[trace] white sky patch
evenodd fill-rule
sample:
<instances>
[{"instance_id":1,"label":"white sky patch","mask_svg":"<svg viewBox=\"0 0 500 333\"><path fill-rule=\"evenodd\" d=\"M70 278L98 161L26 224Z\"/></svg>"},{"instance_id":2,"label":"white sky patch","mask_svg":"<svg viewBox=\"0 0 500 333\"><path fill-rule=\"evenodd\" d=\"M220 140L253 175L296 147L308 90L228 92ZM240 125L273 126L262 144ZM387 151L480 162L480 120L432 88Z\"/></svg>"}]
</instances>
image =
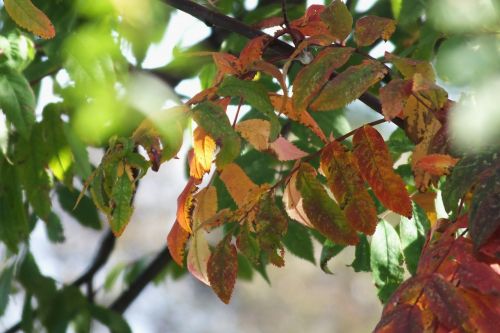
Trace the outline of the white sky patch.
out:
<instances>
[{"instance_id":1,"label":"white sky patch","mask_svg":"<svg viewBox=\"0 0 500 333\"><path fill-rule=\"evenodd\" d=\"M384 56L385 52L390 52L394 51L395 47L393 43L389 41L388 42L380 41L369 53L369 55L375 58L379 58Z\"/></svg>"},{"instance_id":2,"label":"white sky patch","mask_svg":"<svg viewBox=\"0 0 500 333\"><path fill-rule=\"evenodd\" d=\"M355 9L356 12L364 12L370 9L378 0L362 0L360 1L359 1Z\"/></svg>"}]
</instances>

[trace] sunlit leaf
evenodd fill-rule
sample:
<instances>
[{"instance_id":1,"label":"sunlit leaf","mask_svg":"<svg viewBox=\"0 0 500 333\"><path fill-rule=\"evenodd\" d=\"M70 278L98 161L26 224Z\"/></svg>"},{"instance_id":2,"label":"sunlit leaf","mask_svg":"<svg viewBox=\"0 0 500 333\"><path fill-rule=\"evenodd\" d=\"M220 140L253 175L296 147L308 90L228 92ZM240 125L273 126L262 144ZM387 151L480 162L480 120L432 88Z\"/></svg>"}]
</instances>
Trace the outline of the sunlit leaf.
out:
<instances>
[{"instance_id":1,"label":"sunlit leaf","mask_svg":"<svg viewBox=\"0 0 500 333\"><path fill-rule=\"evenodd\" d=\"M301 194L297 188L297 173L294 173L288 182L287 186L285 188L283 198L283 202L287 213L289 217L302 224L309 227L314 228L305 211L303 206L304 202L303 198Z\"/></svg>"},{"instance_id":2,"label":"sunlit leaf","mask_svg":"<svg viewBox=\"0 0 500 333\"><path fill-rule=\"evenodd\" d=\"M220 175L221 180L223 181L231 196L237 205L241 207L258 191L258 187L245 173L237 164L232 163L224 167L223 171Z\"/></svg>"},{"instance_id":3,"label":"sunlit leaf","mask_svg":"<svg viewBox=\"0 0 500 333\"><path fill-rule=\"evenodd\" d=\"M167 244L170 254L175 262L182 267L184 264L184 260L185 250L186 244L190 236L190 234L181 227L177 221L175 221L168 235L167 240Z\"/></svg>"},{"instance_id":4,"label":"sunlit leaf","mask_svg":"<svg viewBox=\"0 0 500 333\"><path fill-rule=\"evenodd\" d=\"M367 46L372 44L380 38L386 41L391 37L394 32L396 28L396 22L390 19L376 16L366 16L361 18L356 22L355 27L355 35L356 43L360 46Z\"/></svg>"},{"instance_id":5,"label":"sunlit leaf","mask_svg":"<svg viewBox=\"0 0 500 333\"><path fill-rule=\"evenodd\" d=\"M193 232L191 227L192 221L192 215L194 206L194 202L193 195L197 190L194 179L190 178L186 184L182 192L178 197L177 202L177 211L176 218L177 222L183 229L189 233Z\"/></svg>"},{"instance_id":6,"label":"sunlit leaf","mask_svg":"<svg viewBox=\"0 0 500 333\"><path fill-rule=\"evenodd\" d=\"M371 126L366 125L355 132L353 142L354 148L353 152L360 170L363 177L370 185L374 193L384 206L399 214L410 218L412 214L411 202L403 181L400 176L395 173L393 167L393 162L389 154L388 149L381 135Z\"/></svg>"},{"instance_id":7,"label":"sunlit leaf","mask_svg":"<svg viewBox=\"0 0 500 333\"><path fill-rule=\"evenodd\" d=\"M300 167L297 178L296 183L297 188L303 199L303 208L312 225L321 233L333 242L339 244L348 244L350 245L358 243L358 238L356 232L348 224L341 210L329 195L321 183L317 180L315 171L311 165L303 163Z\"/></svg>"},{"instance_id":8,"label":"sunlit leaf","mask_svg":"<svg viewBox=\"0 0 500 333\"><path fill-rule=\"evenodd\" d=\"M377 226L375 233L372 237L370 251L370 264L372 271L372 275L376 285L379 290L379 297L384 303L388 298L396 289L403 280L403 276L404 270L402 266L403 260L403 256L401 249L400 239L393 226L384 220L381 220Z\"/></svg>"},{"instance_id":9,"label":"sunlit leaf","mask_svg":"<svg viewBox=\"0 0 500 333\"><path fill-rule=\"evenodd\" d=\"M385 75L387 70L381 63L373 61L367 61L362 64L350 67L327 83L317 98L313 102L310 107L312 111L327 111L337 109L343 107L359 97L370 87L381 80Z\"/></svg>"},{"instance_id":10,"label":"sunlit leaf","mask_svg":"<svg viewBox=\"0 0 500 333\"><path fill-rule=\"evenodd\" d=\"M307 153L301 150L292 143L280 135L276 140L270 143L270 148L277 156L278 160L283 161L288 161L300 159L308 155Z\"/></svg>"},{"instance_id":11,"label":"sunlit leaf","mask_svg":"<svg viewBox=\"0 0 500 333\"><path fill-rule=\"evenodd\" d=\"M430 174L436 176L440 176L449 174L454 165L458 162L459 159L454 158L449 155L441 154L431 154L422 158L416 163L416 167L424 170Z\"/></svg>"},{"instance_id":12,"label":"sunlit leaf","mask_svg":"<svg viewBox=\"0 0 500 333\"><path fill-rule=\"evenodd\" d=\"M321 156L321 168L327 179L328 184L347 220L351 226L357 230L369 235L373 234L378 219L375 205L366 188L363 180L351 152L347 151L339 142L333 141L323 149Z\"/></svg>"},{"instance_id":13,"label":"sunlit leaf","mask_svg":"<svg viewBox=\"0 0 500 333\"><path fill-rule=\"evenodd\" d=\"M204 174L210 171L215 152L216 147L216 143L201 127L197 127L193 133L194 149L194 157L191 162L198 167L190 167L190 175L198 179L202 178ZM200 172L194 172L198 170Z\"/></svg>"},{"instance_id":14,"label":"sunlit leaf","mask_svg":"<svg viewBox=\"0 0 500 333\"><path fill-rule=\"evenodd\" d=\"M33 3L29 0L4 0L4 5L8 13L17 24L22 27L45 39L49 39L54 37L56 33L53 25L48 17L43 12L33 5Z\"/></svg>"},{"instance_id":15,"label":"sunlit leaf","mask_svg":"<svg viewBox=\"0 0 500 333\"><path fill-rule=\"evenodd\" d=\"M237 252L235 246L231 242L231 237L226 236L216 247L212 253L208 262L208 277L213 290L222 301L228 305L235 285L238 268Z\"/></svg>"},{"instance_id":16,"label":"sunlit leaf","mask_svg":"<svg viewBox=\"0 0 500 333\"><path fill-rule=\"evenodd\" d=\"M260 60L262 57L263 49L269 37L264 35L252 39L248 42L241 52L239 58L240 64L243 69L247 68L255 62Z\"/></svg>"},{"instance_id":17,"label":"sunlit leaf","mask_svg":"<svg viewBox=\"0 0 500 333\"><path fill-rule=\"evenodd\" d=\"M250 119L238 123L236 126L236 131L256 149L260 151L266 151L269 147L269 139L271 127L270 122L265 120L259 119Z\"/></svg>"},{"instance_id":18,"label":"sunlit leaf","mask_svg":"<svg viewBox=\"0 0 500 333\"><path fill-rule=\"evenodd\" d=\"M401 241L401 245L404 255L407 268L412 275L416 274L418 263L426 238L426 234L430 227L430 223L424 210L414 203L413 204L413 212L411 220L403 216L399 225L399 232Z\"/></svg>"}]
</instances>

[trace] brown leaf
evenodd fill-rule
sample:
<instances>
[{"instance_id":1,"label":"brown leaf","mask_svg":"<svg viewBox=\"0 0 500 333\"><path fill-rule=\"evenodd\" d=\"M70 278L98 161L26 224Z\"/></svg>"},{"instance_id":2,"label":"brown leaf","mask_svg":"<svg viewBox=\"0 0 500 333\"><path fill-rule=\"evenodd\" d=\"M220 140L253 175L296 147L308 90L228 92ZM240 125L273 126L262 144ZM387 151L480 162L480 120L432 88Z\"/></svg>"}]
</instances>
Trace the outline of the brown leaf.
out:
<instances>
[{"instance_id":1,"label":"brown leaf","mask_svg":"<svg viewBox=\"0 0 500 333\"><path fill-rule=\"evenodd\" d=\"M212 288L217 295L224 303L228 304L230 300L235 284L238 268L238 264L236 247L231 242L231 236L227 235L216 247L209 258L208 265L208 278L212 287Z\"/></svg>"},{"instance_id":2,"label":"brown leaf","mask_svg":"<svg viewBox=\"0 0 500 333\"><path fill-rule=\"evenodd\" d=\"M215 51L212 55L215 65L222 75L238 75L241 71L241 66L238 58L230 54L226 53L219 52L215 53Z\"/></svg>"},{"instance_id":3,"label":"brown leaf","mask_svg":"<svg viewBox=\"0 0 500 333\"><path fill-rule=\"evenodd\" d=\"M360 46L367 46L373 44L377 39L381 38L386 41L391 37L394 32L396 28L396 22L391 19L375 16L366 16L357 20L355 27L355 35L356 43Z\"/></svg>"},{"instance_id":4,"label":"brown leaf","mask_svg":"<svg viewBox=\"0 0 500 333\"><path fill-rule=\"evenodd\" d=\"M387 147L381 135L371 126L367 125L357 130L353 138L353 152L360 170L363 177L370 185L374 193L384 206L393 211L399 214L410 218L412 214L412 207L410 199L403 180L393 169L393 162L391 158Z\"/></svg>"},{"instance_id":5,"label":"brown leaf","mask_svg":"<svg viewBox=\"0 0 500 333\"><path fill-rule=\"evenodd\" d=\"M4 0L4 5L7 12L12 19L20 26L45 39L50 39L55 37L56 33L53 25L49 18L29 0Z\"/></svg>"},{"instance_id":6,"label":"brown leaf","mask_svg":"<svg viewBox=\"0 0 500 333\"><path fill-rule=\"evenodd\" d=\"M373 235L378 219L375 205L366 188L357 166L352 156L351 152L345 150L343 146L335 140L323 149L321 157L321 168L327 179L328 184L331 190L344 213L349 223L357 230L369 235Z\"/></svg>"},{"instance_id":7,"label":"brown leaf","mask_svg":"<svg viewBox=\"0 0 500 333\"><path fill-rule=\"evenodd\" d=\"M382 105L382 111L384 115L385 119L390 120L398 116L402 116L404 110L412 91L412 81L408 80L394 79L385 86L380 89L380 101Z\"/></svg>"},{"instance_id":8,"label":"brown leaf","mask_svg":"<svg viewBox=\"0 0 500 333\"><path fill-rule=\"evenodd\" d=\"M167 244L170 254L175 262L182 268L184 259L185 249L186 244L190 236L190 234L186 231L179 225L178 221L175 221L168 235L167 240Z\"/></svg>"}]
</instances>

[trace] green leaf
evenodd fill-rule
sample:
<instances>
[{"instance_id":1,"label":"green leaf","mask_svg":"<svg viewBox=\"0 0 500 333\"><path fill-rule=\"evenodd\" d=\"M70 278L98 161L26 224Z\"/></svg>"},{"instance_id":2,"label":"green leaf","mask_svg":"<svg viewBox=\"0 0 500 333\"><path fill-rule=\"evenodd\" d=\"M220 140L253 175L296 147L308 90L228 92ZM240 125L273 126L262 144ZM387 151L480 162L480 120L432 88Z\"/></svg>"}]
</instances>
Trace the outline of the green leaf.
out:
<instances>
[{"instance_id":1,"label":"green leaf","mask_svg":"<svg viewBox=\"0 0 500 333\"><path fill-rule=\"evenodd\" d=\"M48 332L59 333L65 333L70 322L77 317L77 315L87 310L88 305L87 300L76 286L67 286L56 293L50 305L41 312L40 316Z\"/></svg>"},{"instance_id":2,"label":"green leaf","mask_svg":"<svg viewBox=\"0 0 500 333\"><path fill-rule=\"evenodd\" d=\"M112 206L110 223L111 229L116 236L121 235L129 221L133 212L132 201L134 190L134 185L125 171L121 176L118 177L112 189L111 200L111 208Z\"/></svg>"},{"instance_id":3,"label":"green leaf","mask_svg":"<svg viewBox=\"0 0 500 333\"><path fill-rule=\"evenodd\" d=\"M243 80L238 79L232 76L228 76L224 80L218 90L218 94L225 96L232 96L230 97L238 96L242 98L250 105L262 113L271 123L270 141L272 142L278 137L280 129L280 124L277 116L274 112L274 107L273 107L265 89L259 82Z\"/></svg>"},{"instance_id":4,"label":"green leaf","mask_svg":"<svg viewBox=\"0 0 500 333\"><path fill-rule=\"evenodd\" d=\"M314 102L312 103L310 108L314 111L327 111L337 109L345 106L359 97L373 85L381 80L385 75L387 70L382 64L377 61L366 61L360 65L352 66L337 76L332 80L328 82Z\"/></svg>"},{"instance_id":5,"label":"green leaf","mask_svg":"<svg viewBox=\"0 0 500 333\"><path fill-rule=\"evenodd\" d=\"M392 225L384 220L381 220L377 226L375 233L372 237L370 249L370 264L372 271L372 276L379 291L378 295L381 301L385 302L388 298L396 289L403 280L404 270L402 266L403 260L403 255L401 251L401 246L399 237Z\"/></svg>"},{"instance_id":6,"label":"green leaf","mask_svg":"<svg viewBox=\"0 0 500 333\"><path fill-rule=\"evenodd\" d=\"M35 122L34 109L35 111L35 98L32 90L29 84L22 74L10 68L0 68L0 107L5 114L8 121L12 123L18 132L27 140L29 139L31 130Z\"/></svg>"},{"instance_id":7,"label":"green leaf","mask_svg":"<svg viewBox=\"0 0 500 333\"><path fill-rule=\"evenodd\" d=\"M119 276L121 275L126 267L127 266L123 263L119 263L112 268L107 275L105 279L104 286L104 290L109 291L112 289Z\"/></svg>"},{"instance_id":8,"label":"green leaf","mask_svg":"<svg viewBox=\"0 0 500 333\"><path fill-rule=\"evenodd\" d=\"M20 266L17 278L27 292L34 295L37 299L40 310L47 311L47 310L55 296L56 292L56 288L55 281L52 279L42 275L31 253L27 253L21 265Z\"/></svg>"},{"instance_id":9,"label":"green leaf","mask_svg":"<svg viewBox=\"0 0 500 333\"><path fill-rule=\"evenodd\" d=\"M21 323L21 327L24 333L29 333L33 332L34 320L34 311L31 302L32 296L29 292L25 295L24 302L22 312Z\"/></svg>"},{"instance_id":10,"label":"green leaf","mask_svg":"<svg viewBox=\"0 0 500 333\"><path fill-rule=\"evenodd\" d=\"M356 244L358 240L357 234L347 222L341 210L335 202L330 197L321 183L317 180L315 171L313 167L306 163L302 163L298 172L296 186L303 198L303 207L306 214L313 226L320 232L333 242L339 244Z\"/></svg>"},{"instance_id":11,"label":"green leaf","mask_svg":"<svg viewBox=\"0 0 500 333\"><path fill-rule=\"evenodd\" d=\"M408 270L412 275L416 274L418 263L426 238L426 234L430 227L430 222L424 210L415 203L413 201L413 214L411 220L403 216L399 225L399 231L402 249L404 254L406 265Z\"/></svg>"},{"instance_id":12,"label":"green leaf","mask_svg":"<svg viewBox=\"0 0 500 333\"><path fill-rule=\"evenodd\" d=\"M123 317L119 314L113 311L98 305L91 304L89 308L90 308L90 312L92 316L103 324L107 326L112 333L129 333L133 332Z\"/></svg>"},{"instance_id":13,"label":"green leaf","mask_svg":"<svg viewBox=\"0 0 500 333\"><path fill-rule=\"evenodd\" d=\"M0 36L0 50L2 50L0 57L0 66L5 66L20 72L24 70L33 60L35 56L35 46L32 40L25 35L14 32L10 34L6 37Z\"/></svg>"},{"instance_id":14,"label":"green leaf","mask_svg":"<svg viewBox=\"0 0 500 333\"><path fill-rule=\"evenodd\" d=\"M229 302L235 285L238 268L238 264L236 247L231 244L231 235L229 234L218 244L212 253L208 262L207 271L211 287L217 295L224 303L228 304Z\"/></svg>"},{"instance_id":15,"label":"green leaf","mask_svg":"<svg viewBox=\"0 0 500 333\"><path fill-rule=\"evenodd\" d=\"M104 174L103 167L101 166L93 172L92 178L90 182L90 192L94 203L96 207L103 211L106 215L110 215L109 203L109 199L107 194L104 188Z\"/></svg>"},{"instance_id":16,"label":"green leaf","mask_svg":"<svg viewBox=\"0 0 500 333\"><path fill-rule=\"evenodd\" d=\"M360 236L360 242L356 245L355 252L355 258L351 265L355 272L371 272L370 259L371 254L370 251L370 244L367 239L366 235L362 234Z\"/></svg>"},{"instance_id":17,"label":"green leaf","mask_svg":"<svg viewBox=\"0 0 500 333\"><path fill-rule=\"evenodd\" d=\"M20 183L18 177L15 166L11 165L0 155L0 239L6 244L10 251L17 252L17 244L22 241L28 239L29 233L29 226L25 207L23 203L23 196Z\"/></svg>"},{"instance_id":18,"label":"green leaf","mask_svg":"<svg viewBox=\"0 0 500 333\"><path fill-rule=\"evenodd\" d=\"M407 152L411 152L415 146L407 136L403 129L397 128L391 135L387 143L391 157L393 161L397 161L402 154Z\"/></svg>"},{"instance_id":19,"label":"green leaf","mask_svg":"<svg viewBox=\"0 0 500 333\"><path fill-rule=\"evenodd\" d=\"M96 207L92 201L87 195L83 195L80 200L77 206L75 208L75 204L79 196L78 192L69 190L67 187L61 186L57 186L56 189L59 201L59 203L63 209L71 215L82 225L93 229L100 230L102 226L101 225L101 221L97 211Z\"/></svg>"},{"instance_id":20,"label":"green leaf","mask_svg":"<svg viewBox=\"0 0 500 333\"><path fill-rule=\"evenodd\" d=\"M10 266L10 267L5 268L2 272L0 276L0 315L1 317L4 313L7 307L9 299L9 295L11 291L11 286L14 270L14 266Z\"/></svg>"},{"instance_id":21,"label":"green leaf","mask_svg":"<svg viewBox=\"0 0 500 333\"><path fill-rule=\"evenodd\" d=\"M241 140L239 136L232 127L226 114L223 109L214 103L205 102L197 105L193 110L193 118L199 126L201 126L220 146L220 151L217 156L216 161L217 168L222 168L223 166L232 162L240 153Z\"/></svg>"},{"instance_id":22,"label":"green leaf","mask_svg":"<svg viewBox=\"0 0 500 333\"><path fill-rule=\"evenodd\" d=\"M315 264L314 251L313 245L309 231L306 227L294 221L289 220L288 225L288 229L283 239L283 242L285 246L290 252L298 257L306 260L314 264Z\"/></svg>"},{"instance_id":23,"label":"green leaf","mask_svg":"<svg viewBox=\"0 0 500 333\"><path fill-rule=\"evenodd\" d=\"M61 243L65 241L64 231L63 227L59 218L55 213L51 212L47 221L46 222L46 227L47 233L49 240L55 243Z\"/></svg>"},{"instance_id":24,"label":"green leaf","mask_svg":"<svg viewBox=\"0 0 500 333\"><path fill-rule=\"evenodd\" d=\"M327 265L329 260L338 255L346 246L337 244L334 243L329 240L326 240L323 246L320 257L320 266L323 271L328 274L333 274L333 272L329 269Z\"/></svg>"},{"instance_id":25,"label":"green leaf","mask_svg":"<svg viewBox=\"0 0 500 333\"><path fill-rule=\"evenodd\" d=\"M250 263L246 258L246 257L240 254L238 254L238 279L247 281L251 281L253 277L253 269Z\"/></svg>"},{"instance_id":26,"label":"green leaf","mask_svg":"<svg viewBox=\"0 0 500 333\"><path fill-rule=\"evenodd\" d=\"M342 42L348 37L352 30L353 20L352 16L348 8L342 1L338 0L334 0L330 6L325 9L321 15L321 20L327 24L330 32L335 39Z\"/></svg>"}]
</instances>

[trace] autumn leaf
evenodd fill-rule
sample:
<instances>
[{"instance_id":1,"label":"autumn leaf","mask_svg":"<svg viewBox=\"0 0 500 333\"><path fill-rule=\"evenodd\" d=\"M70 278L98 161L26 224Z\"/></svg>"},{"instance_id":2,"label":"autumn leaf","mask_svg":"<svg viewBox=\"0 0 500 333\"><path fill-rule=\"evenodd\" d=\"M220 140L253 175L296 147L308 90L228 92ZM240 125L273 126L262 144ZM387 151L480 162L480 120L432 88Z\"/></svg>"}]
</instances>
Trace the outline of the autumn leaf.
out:
<instances>
[{"instance_id":1,"label":"autumn leaf","mask_svg":"<svg viewBox=\"0 0 500 333\"><path fill-rule=\"evenodd\" d=\"M351 14L348 8L342 1L338 0L334 0L320 15L322 21L327 24L330 34L338 41L342 43L347 39L352 30L353 19Z\"/></svg>"},{"instance_id":2,"label":"autumn leaf","mask_svg":"<svg viewBox=\"0 0 500 333\"><path fill-rule=\"evenodd\" d=\"M311 228L315 228L311 222L307 216L305 212L303 207L304 201L301 194L297 188L297 173L295 172L289 180L285 188L283 198L283 202L285 206L286 211L289 217L302 224Z\"/></svg>"},{"instance_id":3,"label":"autumn leaf","mask_svg":"<svg viewBox=\"0 0 500 333\"><path fill-rule=\"evenodd\" d=\"M190 236L190 233L184 230L176 220L168 234L167 241L167 246L169 250L170 254L172 258L181 268L184 264L184 257L186 244Z\"/></svg>"},{"instance_id":4,"label":"autumn leaf","mask_svg":"<svg viewBox=\"0 0 500 333\"><path fill-rule=\"evenodd\" d=\"M307 153L303 151L298 148L292 143L280 135L274 142L270 143L269 147L276 155L279 161L288 161L300 159L308 155Z\"/></svg>"},{"instance_id":5,"label":"autumn leaf","mask_svg":"<svg viewBox=\"0 0 500 333\"><path fill-rule=\"evenodd\" d=\"M48 17L29 0L4 0L4 5L10 17L20 26L45 39L49 39L54 38L56 33L53 25Z\"/></svg>"},{"instance_id":6,"label":"autumn leaf","mask_svg":"<svg viewBox=\"0 0 500 333\"><path fill-rule=\"evenodd\" d=\"M311 63L300 70L294 80L292 101L294 110L299 113L306 109L308 105L328 80L335 69L339 68L347 62L353 52L353 48L324 48L314 59Z\"/></svg>"},{"instance_id":7,"label":"autumn leaf","mask_svg":"<svg viewBox=\"0 0 500 333\"><path fill-rule=\"evenodd\" d=\"M420 74L428 80L435 81L435 74L431 64L429 62L407 58L402 57L386 52L385 55L385 59L390 62L392 62L399 72L403 75L405 79L412 79L416 73Z\"/></svg>"},{"instance_id":8,"label":"autumn leaf","mask_svg":"<svg viewBox=\"0 0 500 333\"><path fill-rule=\"evenodd\" d=\"M381 80L385 75L387 70L381 63L373 61L366 61L359 65L350 67L327 83L317 98L311 104L310 109L314 111L328 111L344 107L345 106L362 95L370 87Z\"/></svg>"},{"instance_id":9,"label":"autumn leaf","mask_svg":"<svg viewBox=\"0 0 500 333\"><path fill-rule=\"evenodd\" d=\"M400 176L395 173L393 167L393 162L389 154L388 149L381 135L372 126L367 125L357 130L353 138L353 152L357 162L360 171L363 177L370 185L374 193L384 206L393 211L401 215L408 217L412 217L412 210L410 198L403 181Z\"/></svg>"},{"instance_id":10,"label":"autumn leaf","mask_svg":"<svg viewBox=\"0 0 500 333\"><path fill-rule=\"evenodd\" d=\"M269 147L269 139L271 126L269 122L265 120L259 119L250 119L239 122L236 126L236 131L258 151L266 151Z\"/></svg>"},{"instance_id":11,"label":"autumn leaf","mask_svg":"<svg viewBox=\"0 0 500 333\"><path fill-rule=\"evenodd\" d=\"M296 184L297 188L303 199L303 208L312 225L320 232L333 242L339 244L347 244L352 245L358 243L358 237L354 229L350 227L338 205L332 200L323 186L317 179L315 170L310 164L302 163L298 172Z\"/></svg>"},{"instance_id":12,"label":"autumn leaf","mask_svg":"<svg viewBox=\"0 0 500 333\"><path fill-rule=\"evenodd\" d=\"M412 81L409 80L393 79L386 85L380 89L380 101L382 105L382 111L384 115L385 119L390 120L398 116L402 116L409 97L411 96L412 90Z\"/></svg>"},{"instance_id":13,"label":"autumn leaf","mask_svg":"<svg viewBox=\"0 0 500 333\"><path fill-rule=\"evenodd\" d=\"M194 178L190 178L186 184L182 192L178 197L177 202L177 211L176 216L177 222L187 233L192 233L192 227L191 229L192 219L192 215L194 207L194 203L193 194L197 191Z\"/></svg>"},{"instance_id":14,"label":"autumn leaf","mask_svg":"<svg viewBox=\"0 0 500 333\"><path fill-rule=\"evenodd\" d=\"M242 69L246 69L255 62L261 60L262 58L263 49L269 37L265 35L262 35L257 37L250 40L245 46L241 52L239 56L240 66L241 64Z\"/></svg>"},{"instance_id":15,"label":"autumn leaf","mask_svg":"<svg viewBox=\"0 0 500 333\"><path fill-rule=\"evenodd\" d=\"M441 154L430 154L418 160L415 167L421 169L430 174L436 176L440 176L449 174L454 165L458 162L459 159L454 158L449 155Z\"/></svg>"},{"instance_id":16,"label":"autumn leaf","mask_svg":"<svg viewBox=\"0 0 500 333\"><path fill-rule=\"evenodd\" d=\"M192 160L193 167L192 168L190 162L190 175L198 179L202 178L204 174L210 171L216 148L216 144L214 140L200 127L195 129L193 134L194 148L194 156Z\"/></svg>"},{"instance_id":17,"label":"autumn leaf","mask_svg":"<svg viewBox=\"0 0 500 333\"><path fill-rule=\"evenodd\" d=\"M330 188L351 226L357 230L369 235L373 234L378 220L375 205L364 185L364 182L360 174L351 152L347 151L339 142L333 141L323 149L321 156L321 168L327 179L328 184Z\"/></svg>"},{"instance_id":18,"label":"autumn leaf","mask_svg":"<svg viewBox=\"0 0 500 333\"><path fill-rule=\"evenodd\" d=\"M253 195L258 191L259 187L250 179L239 165L233 163L224 167L220 176L221 180L225 185L234 201L239 207L243 207Z\"/></svg>"},{"instance_id":19,"label":"autumn leaf","mask_svg":"<svg viewBox=\"0 0 500 333\"><path fill-rule=\"evenodd\" d=\"M391 37L394 32L396 28L396 22L391 19L375 16L366 16L357 20L355 27L355 39L358 46L367 46L373 44L377 39L381 38L386 41Z\"/></svg>"},{"instance_id":20,"label":"autumn leaf","mask_svg":"<svg viewBox=\"0 0 500 333\"><path fill-rule=\"evenodd\" d=\"M227 235L216 247L209 258L207 271L210 284L217 295L224 303L228 304L229 302L235 285L238 268L238 263L236 247L231 242L231 236Z\"/></svg>"},{"instance_id":21,"label":"autumn leaf","mask_svg":"<svg viewBox=\"0 0 500 333\"><path fill-rule=\"evenodd\" d=\"M238 58L233 55L227 53L219 52L214 52L212 55L215 64L220 73L221 76L228 74L229 75L237 75L241 70L241 66Z\"/></svg>"}]
</instances>

